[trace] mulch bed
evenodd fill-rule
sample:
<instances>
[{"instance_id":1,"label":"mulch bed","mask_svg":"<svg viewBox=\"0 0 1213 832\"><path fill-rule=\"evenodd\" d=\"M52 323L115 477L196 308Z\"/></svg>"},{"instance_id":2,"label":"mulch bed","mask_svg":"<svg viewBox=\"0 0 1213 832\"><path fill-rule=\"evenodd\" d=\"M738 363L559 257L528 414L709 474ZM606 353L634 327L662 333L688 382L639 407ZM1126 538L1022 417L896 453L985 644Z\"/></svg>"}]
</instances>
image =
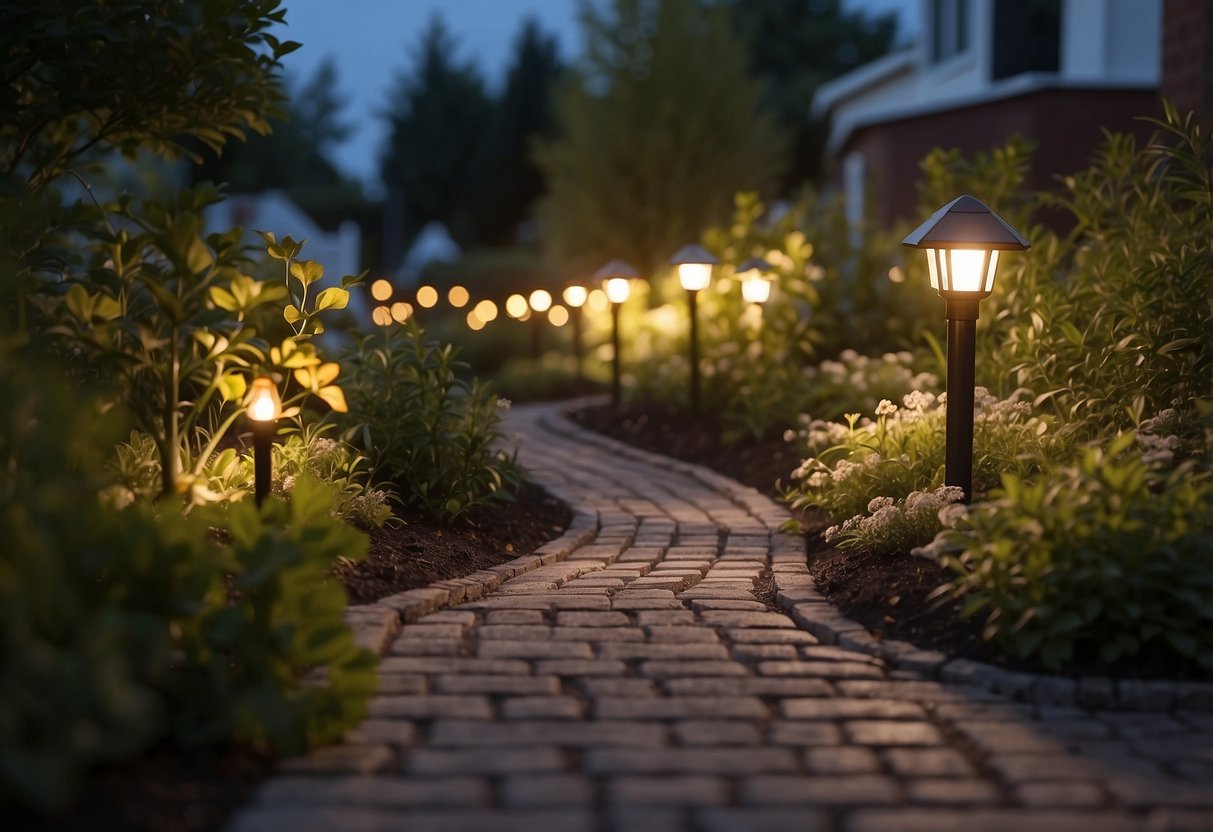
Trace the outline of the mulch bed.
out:
<instances>
[{"instance_id":1,"label":"mulch bed","mask_svg":"<svg viewBox=\"0 0 1213 832\"><path fill-rule=\"evenodd\" d=\"M495 566L531 552L564 531L573 517L570 509L537 486L525 482L515 501L500 503L472 511L450 526L443 526L425 519L414 511L402 510L396 512L401 521L371 532L370 554L362 561L339 565L334 571L345 585L352 604L370 603L383 597Z\"/></svg>"}]
</instances>

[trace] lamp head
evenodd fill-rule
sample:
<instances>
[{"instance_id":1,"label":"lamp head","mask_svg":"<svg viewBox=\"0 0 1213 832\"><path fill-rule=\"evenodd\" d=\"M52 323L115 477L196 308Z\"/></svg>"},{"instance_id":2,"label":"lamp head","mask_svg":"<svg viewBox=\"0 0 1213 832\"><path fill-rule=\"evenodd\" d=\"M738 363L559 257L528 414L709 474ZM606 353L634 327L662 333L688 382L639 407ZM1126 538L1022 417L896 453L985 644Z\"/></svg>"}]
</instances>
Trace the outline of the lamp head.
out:
<instances>
[{"instance_id":1,"label":"lamp head","mask_svg":"<svg viewBox=\"0 0 1213 832\"><path fill-rule=\"evenodd\" d=\"M712 267L721 261L701 246L692 244L683 247L671 258L670 262L677 267L682 288L688 291L699 291L707 288L710 283Z\"/></svg>"},{"instance_id":2,"label":"lamp head","mask_svg":"<svg viewBox=\"0 0 1213 832\"><path fill-rule=\"evenodd\" d=\"M529 304L531 309L536 312L545 312L552 306L552 295L546 290L542 289L538 289L531 292L529 296Z\"/></svg>"},{"instance_id":3,"label":"lamp head","mask_svg":"<svg viewBox=\"0 0 1213 832\"><path fill-rule=\"evenodd\" d=\"M584 305L588 298L588 291L586 287L579 284L574 284L565 288L562 294L562 298L569 307L574 308L578 308Z\"/></svg>"},{"instance_id":4,"label":"lamp head","mask_svg":"<svg viewBox=\"0 0 1213 832\"><path fill-rule=\"evenodd\" d=\"M1030 243L998 215L974 197L965 195L957 198L941 208L903 240L903 245L926 250L932 287L946 300L977 301L992 293L1000 251L1021 251L1030 248Z\"/></svg>"},{"instance_id":5,"label":"lamp head","mask_svg":"<svg viewBox=\"0 0 1213 832\"><path fill-rule=\"evenodd\" d=\"M630 295L630 280L638 278L638 274L630 264L620 259L615 259L603 266L595 275L596 280L604 281L604 287L607 298L612 304L619 304L625 302Z\"/></svg>"},{"instance_id":6,"label":"lamp head","mask_svg":"<svg viewBox=\"0 0 1213 832\"><path fill-rule=\"evenodd\" d=\"M276 386L271 378L263 375L253 379L247 399L247 415L250 420L258 422L270 422L276 420L280 417L282 409L281 401Z\"/></svg>"}]
</instances>

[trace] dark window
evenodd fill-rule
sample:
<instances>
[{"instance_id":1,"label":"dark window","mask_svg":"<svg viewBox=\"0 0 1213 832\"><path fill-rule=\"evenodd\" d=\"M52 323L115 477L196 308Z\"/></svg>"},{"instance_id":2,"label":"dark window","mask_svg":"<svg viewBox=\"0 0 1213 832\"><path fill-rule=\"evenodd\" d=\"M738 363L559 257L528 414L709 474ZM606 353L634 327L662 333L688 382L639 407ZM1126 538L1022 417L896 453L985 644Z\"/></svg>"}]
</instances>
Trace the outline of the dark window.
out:
<instances>
[{"instance_id":1,"label":"dark window","mask_svg":"<svg viewBox=\"0 0 1213 832\"><path fill-rule=\"evenodd\" d=\"M1058 72L1060 63L1061 0L994 0L992 81L1028 72Z\"/></svg>"},{"instance_id":2,"label":"dark window","mask_svg":"<svg viewBox=\"0 0 1213 832\"><path fill-rule=\"evenodd\" d=\"M969 44L968 30L969 24L969 0L931 0L930 6L932 39L931 44L931 63L940 63L968 51Z\"/></svg>"}]
</instances>

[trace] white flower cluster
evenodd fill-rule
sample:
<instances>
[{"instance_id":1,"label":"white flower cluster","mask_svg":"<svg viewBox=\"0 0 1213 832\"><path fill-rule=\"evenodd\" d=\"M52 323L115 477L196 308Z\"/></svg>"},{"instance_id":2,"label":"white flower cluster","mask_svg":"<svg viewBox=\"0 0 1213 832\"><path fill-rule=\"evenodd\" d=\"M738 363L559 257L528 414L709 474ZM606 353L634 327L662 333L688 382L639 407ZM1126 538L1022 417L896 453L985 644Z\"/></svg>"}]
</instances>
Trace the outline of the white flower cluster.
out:
<instances>
[{"instance_id":1,"label":"white flower cluster","mask_svg":"<svg viewBox=\"0 0 1213 832\"><path fill-rule=\"evenodd\" d=\"M1175 435L1162 436L1149 433L1138 433L1137 442L1142 451L1142 462L1147 465L1170 466L1173 462L1175 453L1180 443L1179 437Z\"/></svg>"},{"instance_id":2,"label":"white flower cluster","mask_svg":"<svg viewBox=\"0 0 1213 832\"><path fill-rule=\"evenodd\" d=\"M965 515L966 507L957 502L963 498L963 490L956 487L942 486L932 491L914 491L901 502L885 496L875 498L869 502L867 515L856 515L840 525L831 526L824 535L826 541L862 546L883 551L905 551L932 537L943 527L954 528Z\"/></svg>"},{"instance_id":3,"label":"white flower cluster","mask_svg":"<svg viewBox=\"0 0 1213 832\"><path fill-rule=\"evenodd\" d=\"M877 417L888 416L892 416L898 411L898 407L889 400L887 399L881 399L876 408L875 413Z\"/></svg>"}]
</instances>

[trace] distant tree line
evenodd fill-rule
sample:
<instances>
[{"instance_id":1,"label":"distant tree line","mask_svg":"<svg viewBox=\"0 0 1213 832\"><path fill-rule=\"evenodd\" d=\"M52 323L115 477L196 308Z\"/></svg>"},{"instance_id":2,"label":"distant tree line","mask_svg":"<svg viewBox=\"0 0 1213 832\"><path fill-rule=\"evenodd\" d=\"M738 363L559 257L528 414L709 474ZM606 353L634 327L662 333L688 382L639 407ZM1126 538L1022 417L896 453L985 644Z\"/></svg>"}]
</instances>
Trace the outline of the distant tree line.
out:
<instances>
[{"instance_id":1,"label":"distant tree line","mask_svg":"<svg viewBox=\"0 0 1213 832\"><path fill-rule=\"evenodd\" d=\"M413 41L408 65L397 74L383 117L391 128L379 162L388 208L373 205L327 159L351 127L341 120L335 68L327 62L304 84L292 87L285 118L269 137L254 136L247 144L201 167L199 177L228 181L234 191L281 187L322 223L339 215L386 221L383 234L407 240L428 222L441 221L463 248L505 247L538 239L550 256L580 265L621 255L649 270L708 225L725 219L735 191L759 190L769 197L788 196L822 177L821 161L828 124L809 115L812 97L819 85L888 51L896 33L892 15L874 18L843 10L840 0L609 0L581 5L585 53L566 67L554 39L530 18L522 24L503 86L493 92L472 60L460 57L459 42L438 16Z\"/></svg>"}]
</instances>

